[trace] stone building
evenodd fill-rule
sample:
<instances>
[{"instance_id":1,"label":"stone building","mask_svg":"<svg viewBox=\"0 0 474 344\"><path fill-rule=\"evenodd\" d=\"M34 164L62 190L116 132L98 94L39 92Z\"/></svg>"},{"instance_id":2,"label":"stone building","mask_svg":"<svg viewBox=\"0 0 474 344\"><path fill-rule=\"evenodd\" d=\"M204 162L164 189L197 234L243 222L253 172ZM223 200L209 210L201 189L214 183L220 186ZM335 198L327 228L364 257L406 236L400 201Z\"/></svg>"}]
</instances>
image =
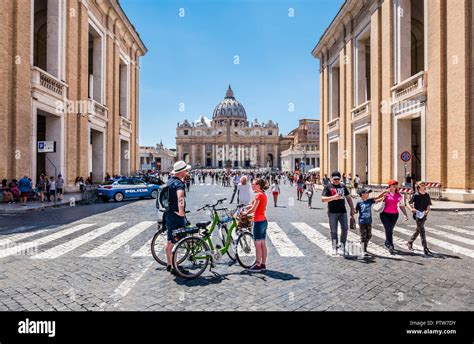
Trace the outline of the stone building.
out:
<instances>
[{"instance_id":1,"label":"stone building","mask_svg":"<svg viewBox=\"0 0 474 344\"><path fill-rule=\"evenodd\" d=\"M320 155L319 151L320 137L320 124L319 120L307 119L301 119L299 122L299 126L288 134L292 141L288 149L282 150L281 155L281 159L282 171L287 172L300 171L305 172L313 168L320 167Z\"/></svg>"},{"instance_id":2,"label":"stone building","mask_svg":"<svg viewBox=\"0 0 474 344\"><path fill-rule=\"evenodd\" d=\"M77 176L90 177L95 181L103 181L105 173L116 174L128 174L138 168L138 114L139 58L147 53L147 49L117 0L25 0L21 1L0 1L0 86L0 176L4 178L16 178L25 174L35 180L39 174L54 175L53 164L64 177L67 185L72 186ZM37 141L56 141L56 153L37 154Z\"/></svg>"},{"instance_id":3,"label":"stone building","mask_svg":"<svg viewBox=\"0 0 474 344\"><path fill-rule=\"evenodd\" d=\"M321 165L323 174L333 170L360 175L363 182L382 185L392 178L403 181L408 172L417 179L442 183L444 197L454 200L474 201L474 94L472 90L474 77L473 60L473 14L474 8L471 0L346 0L312 52L320 61ZM413 157L407 163L401 160L401 155L405 158Z\"/></svg>"},{"instance_id":4,"label":"stone building","mask_svg":"<svg viewBox=\"0 0 474 344\"><path fill-rule=\"evenodd\" d=\"M176 160L176 151L166 148L161 141L159 145L158 143L155 147L149 146L140 146L140 170L146 170L155 168L164 172L169 172L173 169L173 165Z\"/></svg>"},{"instance_id":5,"label":"stone building","mask_svg":"<svg viewBox=\"0 0 474 344\"><path fill-rule=\"evenodd\" d=\"M191 123L187 120L177 125L176 134L177 159L186 161L194 167L221 168L278 168L280 165L279 126L270 120L266 123L259 123L256 118L254 122L248 122L245 109L240 102L235 99L233 91L229 85L224 99L215 108L211 120L202 115L197 121Z\"/></svg>"}]
</instances>

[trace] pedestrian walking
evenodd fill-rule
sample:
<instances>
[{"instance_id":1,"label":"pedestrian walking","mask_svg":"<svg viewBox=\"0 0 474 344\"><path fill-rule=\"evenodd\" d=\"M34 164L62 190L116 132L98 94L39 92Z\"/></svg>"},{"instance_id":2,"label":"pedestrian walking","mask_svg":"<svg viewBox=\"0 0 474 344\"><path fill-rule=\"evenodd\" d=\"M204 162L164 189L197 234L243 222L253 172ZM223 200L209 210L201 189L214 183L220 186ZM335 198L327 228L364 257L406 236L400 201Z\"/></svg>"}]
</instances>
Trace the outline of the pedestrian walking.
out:
<instances>
[{"instance_id":1,"label":"pedestrian walking","mask_svg":"<svg viewBox=\"0 0 474 344\"><path fill-rule=\"evenodd\" d=\"M346 245L348 229L348 224L347 211L345 205L345 200L347 200L351 210L350 216L354 216L355 211L352 199L346 186L341 183L341 175L339 171L334 171L331 176L331 181L328 185L324 187L322 194L322 200L324 203L328 203L328 213L331 236L332 244L332 252L333 256L338 254L346 256ZM340 241L338 237L338 223L341 227Z\"/></svg>"},{"instance_id":2,"label":"pedestrian walking","mask_svg":"<svg viewBox=\"0 0 474 344\"><path fill-rule=\"evenodd\" d=\"M329 179L326 173L323 178L323 187L327 186L329 183Z\"/></svg>"},{"instance_id":3,"label":"pedestrian walking","mask_svg":"<svg viewBox=\"0 0 474 344\"><path fill-rule=\"evenodd\" d=\"M239 197L238 190L238 186L240 182L240 173L236 173L232 179L232 181L234 188L230 203L231 204L233 203L236 193L237 195L237 204L239 204Z\"/></svg>"},{"instance_id":4,"label":"pedestrian walking","mask_svg":"<svg viewBox=\"0 0 474 344\"><path fill-rule=\"evenodd\" d=\"M393 232L399 217L399 208L403 213L407 222L408 218L405 206L401 201L403 200L403 197L399 191L398 185L398 181L394 180L390 180L388 183L388 190L384 192L384 199L385 205L383 210L380 215L380 219L384 227L386 236L385 245L391 254L395 253L393 241Z\"/></svg>"},{"instance_id":5,"label":"pedestrian walking","mask_svg":"<svg viewBox=\"0 0 474 344\"><path fill-rule=\"evenodd\" d=\"M40 202L43 203L44 201L44 195L46 184L44 176L44 174L41 174L36 184L37 191L39 198Z\"/></svg>"},{"instance_id":6,"label":"pedestrian walking","mask_svg":"<svg viewBox=\"0 0 474 344\"><path fill-rule=\"evenodd\" d=\"M354 180L354 188L358 194L358 190L360 182L360 177L357 173Z\"/></svg>"},{"instance_id":7,"label":"pedestrian walking","mask_svg":"<svg viewBox=\"0 0 474 344\"><path fill-rule=\"evenodd\" d=\"M50 180L49 193L49 197L52 197L54 202L55 200L56 202L56 184L55 177L51 175Z\"/></svg>"},{"instance_id":8,"label":"pedestrian walking","mask_svg":"<svg viewBox=\"0 0 474 344\"><path fill-rule=\"evenodd\" d=\"M274 207L277 207L278 199L278 197L280 193L280 189L279 184L277 179L274 179L271 190L272 192L274 203Z\"/></svg>"},{"instance_id":9,"label":"pedestrian walking","mask_svg":"<svg viewBox=\"0 0 474 344\"><path fill-rule=\"evenodd\" d=\"M355 211L359 214L358 225L359 223L360 240L363 251L365 256L369 255L368 254L367 249L369 241L372 237L372 205L379 202L383 200L385 194L382 194L375 198L369 198L369 194L373 191L369 189L363 188L358 191L359 195L361 199L356 205Z\"/></svg>"},{"instance_id":10,"label":"pedestrian walking","mask_svg":"<svg viewBox=\"0 0 474 344\"><path fill-rule=\"evenodd\" d=\"M314 187L314 183L311 176L308 176L305 183L306 184L306 188L305 192L308 198L308 208L311 209L312 209L312 200L314 193L315 189Z\"/></svg>"},{"instance_id":11,"label":"pedestrian walking","mask_svg":"<svg viewBox=\"0 0 474 344\"><path fill-rule=\"evenodd\" d=\"M59 174L57 179L56 182L56 188L58 197L58 201L62 201L64 193L64 180L61 174Z\"/></svg>"},{"instance_id":12,"label":"pedestrian walking","mask_svg":"<svg viewBox=\"0 0 474 344\"><path fill-rule=\"evenodd\" d=\"M302 197L304 190L305 183L303 179L303 176L300 176L297 181L297 200L302 201Z\"/></svg>"},{"instance_id":13,"label":"pedestrian walking","mask_svg":"<svg viewBox=\"0 0 474 344\"><path fill-rule=\"evenodd\" d=\"M413 252L413 244L419 235L420 236L424 252L426 255L431 256L432 254L427 245L426 235L425 228L425 224L428 215L430 211L430 207L432 204L430 196L426 191L426 184L420 180L416 185L417 192L413 194L408 204L408 208L412 211L414 220L416 221L416 229L414 233L410 239L407 244L409 250Z\"/></svg>"},{"instance_id":14,"label":"pedestrian walking","mask_svg":"<svg viewBox=\"0 0 474 344\"><path fill-rule=\"evenodd\" d=\"M238 188L239 198L240 204L247 205L251 204L250 203L251 197L251 193L252 189L247 177L246 176L242 176L239 183Z\"/></svg>"}]
</instances>

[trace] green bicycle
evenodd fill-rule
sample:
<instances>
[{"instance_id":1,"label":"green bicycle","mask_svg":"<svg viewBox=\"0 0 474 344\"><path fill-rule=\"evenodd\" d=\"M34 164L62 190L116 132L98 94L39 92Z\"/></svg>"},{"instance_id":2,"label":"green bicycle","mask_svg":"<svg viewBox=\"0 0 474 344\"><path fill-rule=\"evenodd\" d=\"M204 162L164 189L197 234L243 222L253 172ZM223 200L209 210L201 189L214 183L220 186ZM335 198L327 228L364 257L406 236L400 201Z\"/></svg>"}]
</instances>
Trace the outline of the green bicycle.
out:
<instances>
[{"instance_id":1,"label":"green bicycle","mask_svg":"<svg viewBox=\"0 0 474 344\"><path fill-rule=\"evenodd\" d=\"M249 231L239 228L236 217L238 213L245 205L239 205L236 210L229 214L227 213L228 209L224 208L219 209L215 207L224 201L220 200L214 205L207 205L198 210L211 209L213 216L213 220L210 227L205 229L200 236L191 236L181 239L173 248L173 256L172 261L174 269L180 277L187 279L193 279L199 277L206 269L211 261L211 267L215 267L217 261L221 260L223 256L232 250L235 258L242 267L247 269L256 263L256 254L253 236ZM212 234L219 225L225 236L224 247L214 244L212 240ZM231 225L228 229L224 224L231 221ZM233 238L234 229L237 234L237 239ZM220 216L219 212L224 212L225 216Z\"/></svg>"}]
</instances>

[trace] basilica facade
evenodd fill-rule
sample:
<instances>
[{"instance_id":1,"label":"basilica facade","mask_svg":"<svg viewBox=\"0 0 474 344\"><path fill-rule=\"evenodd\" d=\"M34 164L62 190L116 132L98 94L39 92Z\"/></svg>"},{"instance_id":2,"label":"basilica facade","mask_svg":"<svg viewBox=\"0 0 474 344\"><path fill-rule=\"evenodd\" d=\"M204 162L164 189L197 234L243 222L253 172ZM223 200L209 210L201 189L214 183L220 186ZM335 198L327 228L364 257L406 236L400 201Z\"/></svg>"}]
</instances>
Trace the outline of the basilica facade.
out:
<instances>
[{"instance_id":1,"label":"basilica facade","mask_svg":"<svg viewBox=\"0 0 474 344\"><path fill-rule=\"evenodd\" d=\"M178 123L176 131L176 140L177 158L186 162L197 168L280 168L280 141L278 124L271 121L259 123L256 118L253 122L248 121L246 111L242 104L236 98L230 85L224 99L215 107L211 120L204 116L193 122L186 120L182 123Z\"/></svg>"}]
</instances>

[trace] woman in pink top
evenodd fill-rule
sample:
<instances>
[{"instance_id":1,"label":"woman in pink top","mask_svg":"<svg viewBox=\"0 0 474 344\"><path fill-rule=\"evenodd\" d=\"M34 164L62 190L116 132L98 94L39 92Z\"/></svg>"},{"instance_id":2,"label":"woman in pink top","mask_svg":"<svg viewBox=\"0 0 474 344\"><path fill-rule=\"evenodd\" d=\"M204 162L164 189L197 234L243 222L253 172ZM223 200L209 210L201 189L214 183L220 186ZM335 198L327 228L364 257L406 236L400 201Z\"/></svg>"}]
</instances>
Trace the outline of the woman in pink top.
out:
<instances>
[{"instance_id":1,"label":"woman in pink top","mask_svg":"<svg viewBox=\"0 0 474 344\"><path fill-rule=\"evenodd\" d=\"M385 196L385 206L383 211L380 215L380 218L385 230L386 239L385 241L385 245L391 254L394 254L393 233L394 228L396 225L399 215L398 209L400 208L404 214L406 222L408 220L408 216L405 207L404 203L399 203L403 198L399 191L398 184L397 180L390 180L388 183L388 190L384 192Z\"/></svg>"}]
</instances>

